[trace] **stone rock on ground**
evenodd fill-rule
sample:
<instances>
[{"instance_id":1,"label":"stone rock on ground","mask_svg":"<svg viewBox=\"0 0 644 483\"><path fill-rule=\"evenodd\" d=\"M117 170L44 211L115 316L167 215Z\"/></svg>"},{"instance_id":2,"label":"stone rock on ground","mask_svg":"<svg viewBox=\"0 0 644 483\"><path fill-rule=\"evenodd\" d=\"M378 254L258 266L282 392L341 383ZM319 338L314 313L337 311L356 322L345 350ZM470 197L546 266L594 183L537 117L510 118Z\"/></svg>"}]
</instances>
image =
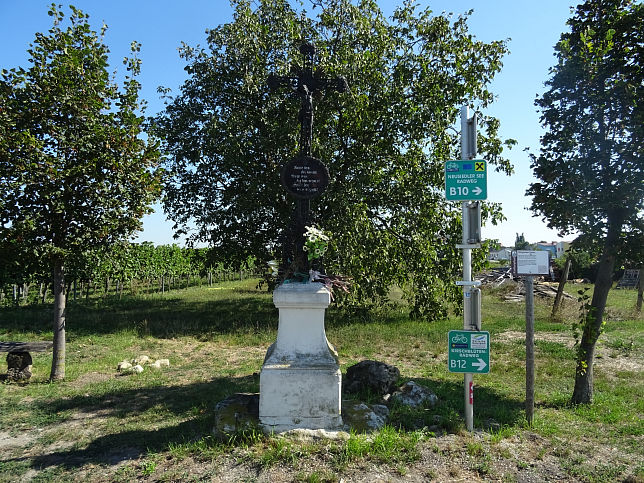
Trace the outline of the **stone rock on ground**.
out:
<instances>
[{"instance_id":1,"label":"stone rock on ground","mask_svg":"<svg viewBox=\"0 0 644 483\"><path fill-rule=\"evenodd\" d=\"M138 365L136 365L132 367L132 371L135 373L141 373L145 370L144 369L142 366L137 364Z\"/></svg>"},{"instance_id":2,"label":"stone rock on ground","mask_svg":"<svg viewBox=\"0 0 644 483\"><path fill-rule=\"evenodd\" d=\"M9 352L6 358L8 368L6 378L11 381L22 381L30 379L32 373L31 371L33 362L31 355L27 352Z\"/></svg>"},{"instance_id":3,"label":"stone rock on ground","mask_svg":"<svg viewBox=\"0 0 644 483\"><path fill-rule=\"evenodd\" d=\"M389 401L416 408L423 405L427 405L434 407L438 401L438 397L429 389L420 385L413 381L408 381L392 394Z\"/></svg>"},{"instance_id":4,"label":"stone rock on ground","mask_svg":"<svg viewBox=\"0 0 644 483\"><path fill-rule=\"evenodd\" d=\"M150 357L146 355L140 355L140 356L136 358L131 362L136 365L138 365L137 364L142 366L150 362Z\"/></svg>"},{"instance_id":5,"label":"stone rock on ground","mask_svg":"<svg viewBox=\"0 0 644 483\"><path fill-rule=\"evenodd\" d=\"M369 360L364 360L348 368L343 386L346 392L351 393L357 393L363 391L369 391L373 394L383 396L393 391L400 376L400 371L395 367L382 362Z\"/></svg>"},{"instance_id":6,"label":"stone rock on ground","mask_svg":"<svg viewBox=\"0 0 644 483\"><path fill-rule=\"evenodd\" d=\"M215 408L215 424L214 433L218 436L223 436L246 430L258 428L259 422L259 393L237 393L219 402Z\"/></svg>"},{"instance_id":7,"label":"stone rock on ground","mask_svg":"<svg viewBox=\"0 0 644 483\"><path fill-rule=\"evenodd\" d=\"M162 367L169 367L170 364L168 359L159 359L154 362L147 356L140 356L132 361L140 361L134 365L128 361L124 360L119 363L117 368L118 372L126 374L139 373L143 372L144 369L143 364L147 365L147 367L155 369L159 369Z\"/></svg>"},{"instance_id":8,"label":"stone rock on ground","mask_svg":"<svg viewBox=\"0 0 644 483\"><path fill-rule=\"evenodd\" d=\"M259 393L236 393L217 403L215 410L215 426L213 432L217 437L225 437L229 435L247 430L260 429L259 420ZM370 432L380 429L386 424L389 414L389 409L384 405L375 404L371 405L356 401L342 401L342 417L346 431L353 430L359 433ZM346 439L348 433L341 431L307 430L293 430L283 434L298 437L302 436L335 439Z\"/></svg>"},{"instance_id":9,"label":"stone rock on ground","mask_svg":"<svg viewBox=\"0 0 644 483\"><path fill-rule=\"evenodd\" d=\"M389 410L387 406L378 404L370 405L357 401L342 401L342 416L345 427L349 430L351 429L359 433L369 432L377 430L381 428L386 424L389 414Z\"/></svg>"}]
</instances>

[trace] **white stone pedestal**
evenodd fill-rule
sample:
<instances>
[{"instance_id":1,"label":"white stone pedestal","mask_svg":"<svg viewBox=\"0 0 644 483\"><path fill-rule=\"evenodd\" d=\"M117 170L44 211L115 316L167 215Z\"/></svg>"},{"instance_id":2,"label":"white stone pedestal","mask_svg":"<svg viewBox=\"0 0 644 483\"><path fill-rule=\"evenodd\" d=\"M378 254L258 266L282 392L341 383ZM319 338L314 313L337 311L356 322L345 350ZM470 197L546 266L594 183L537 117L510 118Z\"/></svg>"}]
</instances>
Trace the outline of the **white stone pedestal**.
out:
<instances>
[{"instance_id":1,"label":"white stone pedestal","mask_svg":"<svg viewBox=\"0 0 644 483\"><path fill-rule=\"evenodd\" d=\"M325 310L330 302L330 293L321 283L295 283L282 285L273 292L274 305L279 309L279 324L277 340L268 350L260 375L259 421L267 431L282 432L298 428L335 430L342 426L341 411L341 375L336 352L326 338L324 323Z\"/></svg>"}]
</instances>

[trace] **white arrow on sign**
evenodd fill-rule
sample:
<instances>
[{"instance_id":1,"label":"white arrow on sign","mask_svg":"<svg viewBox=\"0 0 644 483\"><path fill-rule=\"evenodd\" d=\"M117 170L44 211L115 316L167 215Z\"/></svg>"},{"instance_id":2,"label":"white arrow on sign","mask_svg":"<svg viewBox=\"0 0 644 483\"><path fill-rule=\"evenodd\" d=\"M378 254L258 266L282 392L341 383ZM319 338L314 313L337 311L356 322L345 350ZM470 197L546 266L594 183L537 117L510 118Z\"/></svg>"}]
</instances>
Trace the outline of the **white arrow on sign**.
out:
<instances>
[{"instance_id":1,"label":"white arrow on sign","mask_svg":"<svg viewBox=\"0 0 644 483\"><path fill-rule=\"evenodd\" d=\"M478 357L478 362L472 364L473 367L478 367L478 371L482 371L487 365L485 361L483 359L479 358Z\"/></svg>"},{"instance_id":2,"label":"white arrow on sign","mask_svg":"<svg viewBox=\"0 0 644 483\"><path fill-rule=\"evenodd\" d=\"M472 191L474 194L478 196L479 195L482 193L482 189L481 188L477 186L478 187L473 188Z\"/></svg>"}]
</instances>

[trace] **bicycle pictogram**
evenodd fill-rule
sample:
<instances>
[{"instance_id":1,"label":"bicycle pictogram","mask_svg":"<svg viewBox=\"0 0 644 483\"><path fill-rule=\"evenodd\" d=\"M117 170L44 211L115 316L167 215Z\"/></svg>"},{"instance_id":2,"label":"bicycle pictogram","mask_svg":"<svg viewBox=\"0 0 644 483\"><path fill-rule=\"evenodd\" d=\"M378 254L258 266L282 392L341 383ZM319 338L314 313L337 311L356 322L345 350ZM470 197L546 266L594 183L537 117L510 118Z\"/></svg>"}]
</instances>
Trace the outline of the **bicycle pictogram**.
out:
<instances>
[{"instance_id":1,"label":"bicycle pictogram","mask_svg":"<svg viewBox=\"0 0 644 483\"><path fill-rule=\"evenodd\" d=\"M457 334L452 337L452 342L455 343L463 344L467 343L467 338L462 334Z\"/></svg>"}]
</instances>

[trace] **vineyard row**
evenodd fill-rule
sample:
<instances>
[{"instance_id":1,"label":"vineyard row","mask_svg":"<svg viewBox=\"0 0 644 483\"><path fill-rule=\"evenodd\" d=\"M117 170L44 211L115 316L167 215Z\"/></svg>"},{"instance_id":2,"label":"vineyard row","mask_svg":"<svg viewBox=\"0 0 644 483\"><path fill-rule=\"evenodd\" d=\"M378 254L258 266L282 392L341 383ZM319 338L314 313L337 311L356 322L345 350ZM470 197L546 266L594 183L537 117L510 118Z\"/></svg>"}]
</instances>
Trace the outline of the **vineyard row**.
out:
<instances>
[{"instance_id":1,"label":"vineyard row","mask_svg":"<svg viewBox=\"0 0 644 483\"><path fill-rule=\"evenodd\" d=\"M255 257L249 257L237 267L214 261L210 249L181 248L175 245L155 246L148 242L140 244L121 244L113 246L109 250L89 251L80 258L66 265L67 294L70 300L100 296L146 293L164 293L170 290L205 284L211 284L260 276L263 270L257 268ZM51 296L53 278L45 269L46 264L14 260L12 264L4 263L0 271L0 305L38 303L46 303Z\"/></svg>"}]
</instances>

